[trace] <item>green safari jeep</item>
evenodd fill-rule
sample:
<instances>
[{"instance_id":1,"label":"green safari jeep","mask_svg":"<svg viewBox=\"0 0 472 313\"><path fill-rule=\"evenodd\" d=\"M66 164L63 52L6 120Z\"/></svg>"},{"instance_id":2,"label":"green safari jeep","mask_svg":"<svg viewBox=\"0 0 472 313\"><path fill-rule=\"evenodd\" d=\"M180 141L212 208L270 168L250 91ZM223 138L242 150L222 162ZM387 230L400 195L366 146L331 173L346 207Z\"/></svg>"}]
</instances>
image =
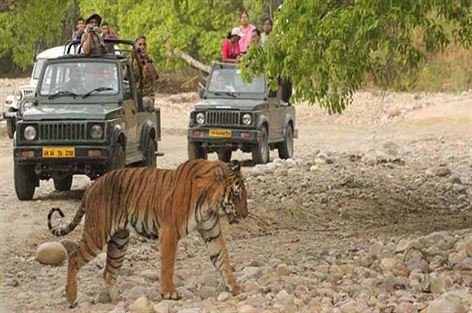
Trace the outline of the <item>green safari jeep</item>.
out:
<instances>
[{"instance_id":1,"label":"green safari jeep","mask_svg":"<svg viewBox=\"0 0 472 313\"><path fill-rule=\"evenodd\" d=\"M292 86L280 79L278 90L269 91L265 77L254 77L251 82L246 82L241 78L240 71L236 65L225 63L214 63L212 67L205 86L201 85L200 94L201 100L195 104L190 116L189 126L187 134L189 159L198 158L207 158L207 153L216 152L220 160L229 162L233 151L239 150L251 153L253 162L257 164L269 163L270 149L277 149L279 157L285 159L293 157L293 141L297 136L295 113L295 109L289 102Z\"/></svg>"},{"instance_id":2,"label":"green safari jeep","mask_svg":"<svg viewBox=\"0 0 472 313\"><path fill-rule=\"evenodd\" d=\"M131 165L155 167L160 135L160 110L146 111L142 103L142 83L138 88L136 82L139 77L134 77L131 63L136 54L132 48L125 50L131 53L128 57L120 53L90 57L86 57L80 54L66 55L45 61L37 86L32 106L17 123L14 141L14 183L17 196L20 200L31 200L40 180L53 179L56 191L70 191L73 175L84 174L93 180L108 171ZM129 45L133 48L133 41L114 40L114 44Z\"/></svg>"}]
</instances>

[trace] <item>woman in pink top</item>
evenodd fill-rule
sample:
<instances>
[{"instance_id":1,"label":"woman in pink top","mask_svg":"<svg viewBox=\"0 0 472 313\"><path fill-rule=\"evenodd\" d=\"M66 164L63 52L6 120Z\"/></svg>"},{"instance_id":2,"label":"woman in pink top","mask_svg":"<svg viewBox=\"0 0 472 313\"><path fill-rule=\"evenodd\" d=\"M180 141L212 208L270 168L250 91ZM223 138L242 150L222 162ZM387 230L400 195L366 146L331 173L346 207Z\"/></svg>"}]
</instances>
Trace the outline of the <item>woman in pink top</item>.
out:
<instances>
[{"instance_id":1,"label":"woman in pink top","mask_svg":"<svg viewBox=\"0 0 472 313\"><path fill-rule=\"evenodd\" d=\"M249 45L250 44L253 30L257 27L249 23L249 17L248 13L245 11L240 14L240 27L239 27L243 34L240 40L239 39L239 44L241 53L246 53Z\"/></svg>"},{"instance_id":2,"label":"woman in pink top","mask_svg":"<svg viewBox=\"0 0 472 313\"><path fill-rule=\"evenodd\" d=\"M240 51L240 47L239 42L242 35L243 35L241 31L238 27L234 27L223 43L222 52L222 62L231 63L238 63L239 61Z\"/></svg>"}]
</instances>

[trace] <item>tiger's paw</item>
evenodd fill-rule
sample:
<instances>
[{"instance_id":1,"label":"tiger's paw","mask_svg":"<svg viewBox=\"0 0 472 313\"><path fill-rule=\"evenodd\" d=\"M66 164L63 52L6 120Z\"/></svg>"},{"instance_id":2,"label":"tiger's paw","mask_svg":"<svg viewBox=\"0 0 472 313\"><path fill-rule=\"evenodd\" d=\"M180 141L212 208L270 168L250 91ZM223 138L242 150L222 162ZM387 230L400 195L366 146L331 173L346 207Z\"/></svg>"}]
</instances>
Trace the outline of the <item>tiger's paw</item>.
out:
<instances>
[{"instance_id":1,"label":"tiger's paw","mask_svg":"<svg viewBox=\"0 0 472 313\"><path fill-rule=\"evenodd\" d=\"M178 292L174 289L173 291L169 292L161 293L162 299L167 300L178 300L182 299L182 298Z\"/></svg>"},{"instance_id":2,"label":"tiger's paw","mask_svg":"<svg viewBox=\"0 0 472 313\"><path fill-rule=\"evenodd\" d=\"M243 292L244 292L244 288L240 285L236 284L232 286L227 288L230 293L234 296L238 295Z\"/></svg>"}]
</instances>

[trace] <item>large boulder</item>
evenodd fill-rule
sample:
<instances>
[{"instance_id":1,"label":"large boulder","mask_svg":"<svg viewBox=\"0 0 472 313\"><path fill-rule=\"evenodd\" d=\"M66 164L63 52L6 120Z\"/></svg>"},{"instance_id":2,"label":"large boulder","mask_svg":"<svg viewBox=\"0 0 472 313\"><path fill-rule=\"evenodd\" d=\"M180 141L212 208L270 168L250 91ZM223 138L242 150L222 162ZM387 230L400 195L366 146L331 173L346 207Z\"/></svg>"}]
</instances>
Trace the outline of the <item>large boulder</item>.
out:
<instances>
[{"instance_id":1,"label":"large boulder","mask_svg":"<svg viewBox=\"0 0 472 313\"><path fill-rule=\"evenodd\" d=\"M36 260L43 264L50 265L58 265L62 263L67 258L68 254L66 249L61 243L57 242L47 242L40 245L37 250L36 256Z\"/></svg>"}]
</instances>

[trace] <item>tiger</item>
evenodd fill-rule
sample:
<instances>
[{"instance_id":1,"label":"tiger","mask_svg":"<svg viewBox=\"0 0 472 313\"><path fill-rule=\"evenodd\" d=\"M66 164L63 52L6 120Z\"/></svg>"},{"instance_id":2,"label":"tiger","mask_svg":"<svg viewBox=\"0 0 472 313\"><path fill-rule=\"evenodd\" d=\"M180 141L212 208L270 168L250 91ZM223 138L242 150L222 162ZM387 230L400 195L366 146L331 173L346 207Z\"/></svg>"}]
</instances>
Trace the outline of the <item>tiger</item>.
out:
<instances>
[{"instance_id":1,"label":"tiger","mask_svg":"<svg viewBox=\"0 0 472 313\"><path fill-rule=\"evenodd\" d=\"M103 276L105 283L105 289L111 297L113 303L120 301L121 297L115 285L129 242L130 230L133 229L140 235L150 239L159 239L160 243L161 279L160 292L163 299L178 300L182 298L174 286L174 271L178 240L197 230L204 242L212 263L221 276L226 287L233 295L239 294L242 288L236 281L222 233L220 221L225 215L231 225L248 216L246 185L241 170L240 163L236 161L229 163L199 159L185 161L175 169L141 168L127 168L111 171L97 179L85 192L75 216L66 227L52 226L52 219L56 212L61 218L65 216L60 208L51 208L48 214L48 229L54 236L65 236L74 230L85 215L82 235L77 248L68 257L66 292L66 299L71 307L76 306L77 290L77 276L80 268L96 257L107 244L106 263Z\"/></svg>"}]
</instances>

